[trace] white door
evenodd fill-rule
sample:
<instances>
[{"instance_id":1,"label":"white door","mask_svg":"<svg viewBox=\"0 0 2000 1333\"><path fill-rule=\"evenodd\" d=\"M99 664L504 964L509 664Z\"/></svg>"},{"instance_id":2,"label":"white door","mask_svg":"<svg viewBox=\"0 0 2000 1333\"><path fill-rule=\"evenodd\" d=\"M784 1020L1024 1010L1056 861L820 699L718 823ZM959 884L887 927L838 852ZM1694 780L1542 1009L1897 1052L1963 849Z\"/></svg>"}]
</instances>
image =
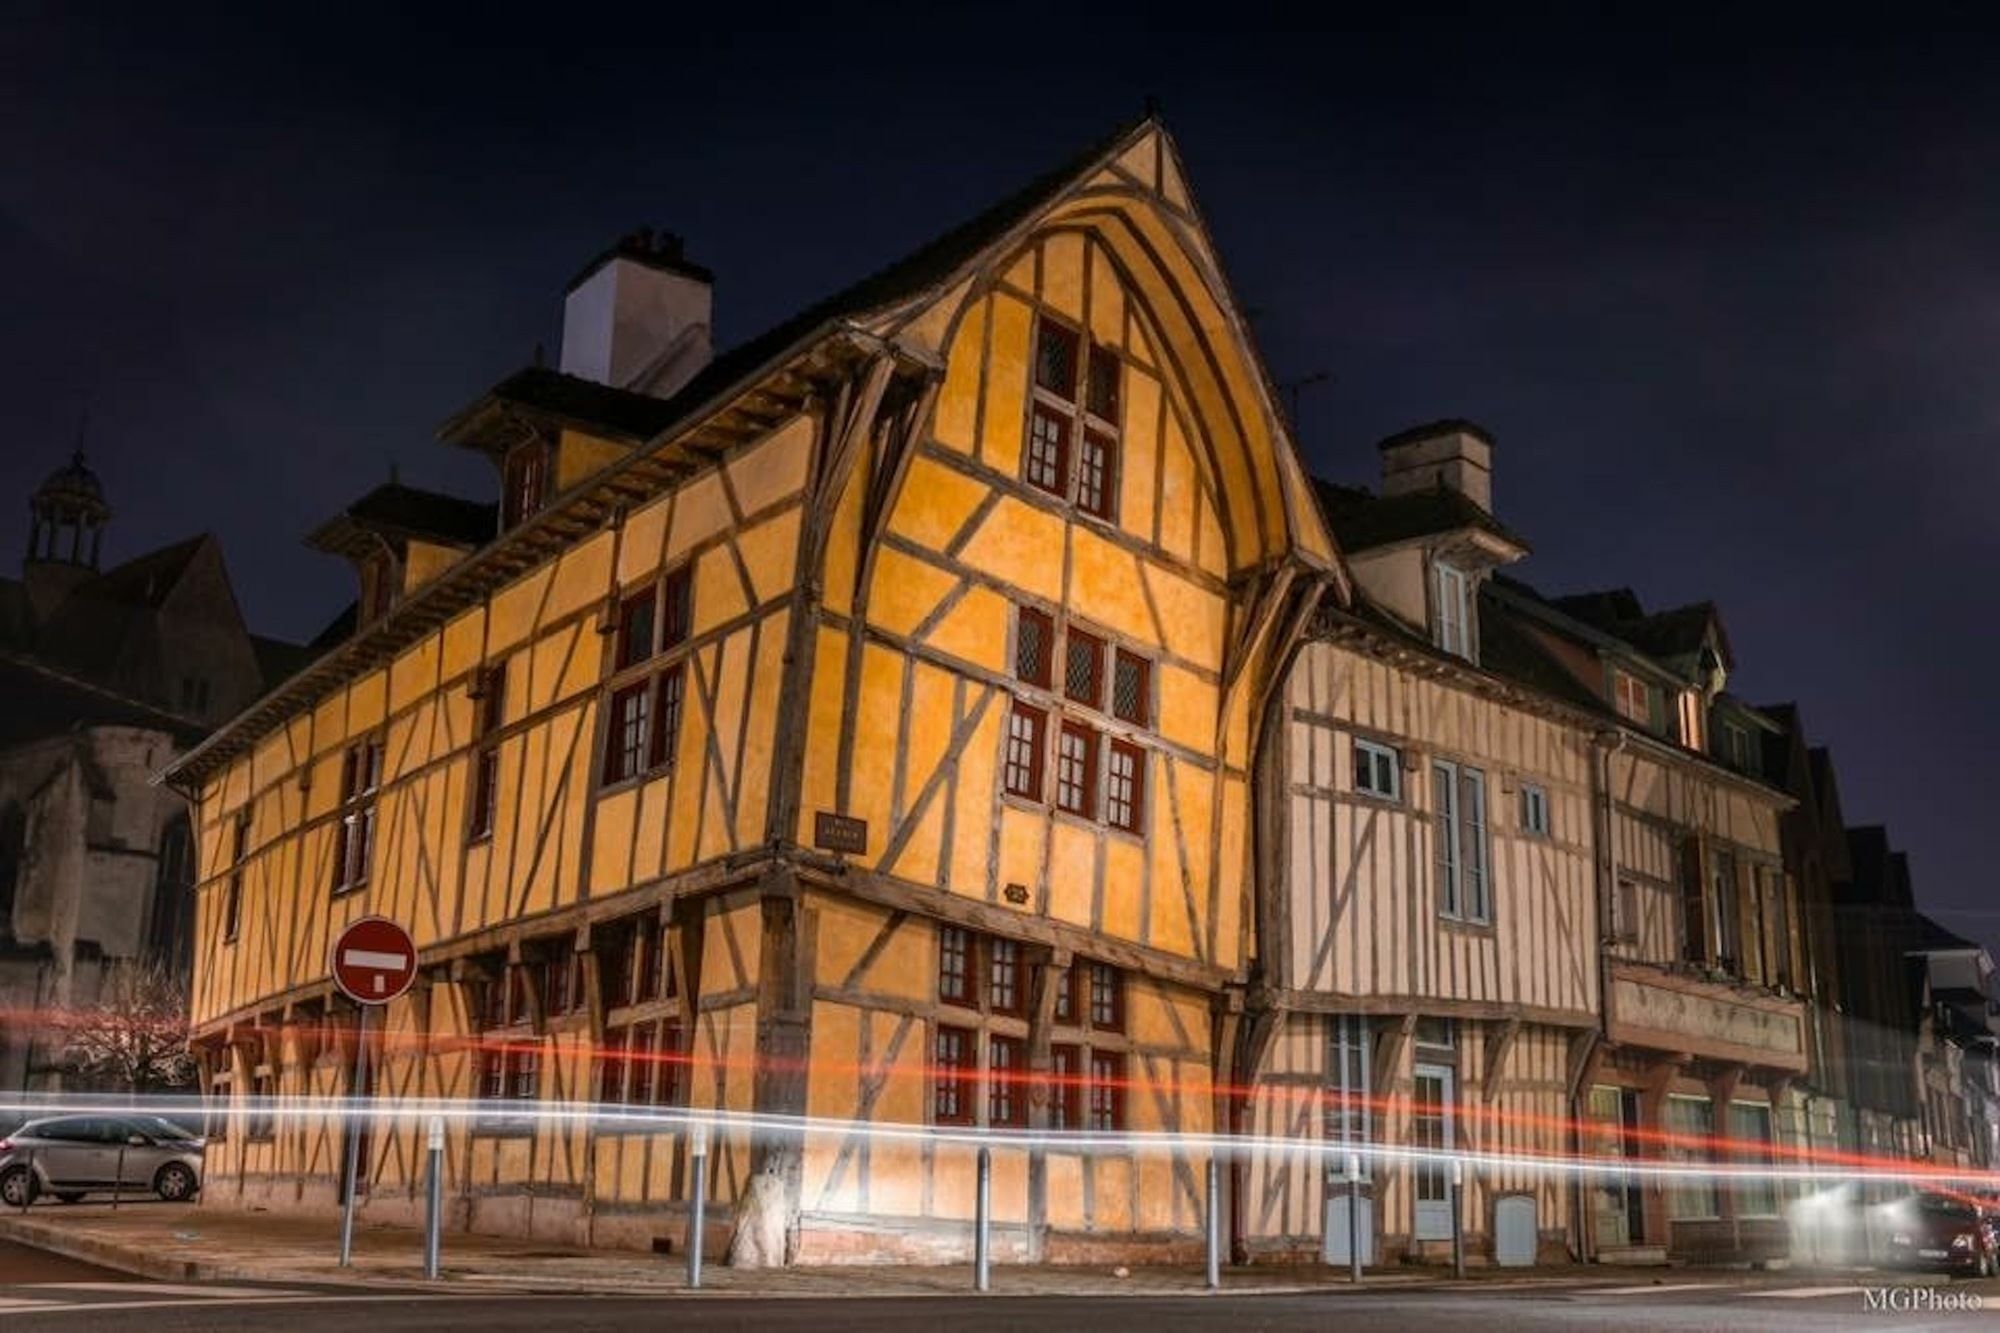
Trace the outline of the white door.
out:
<instances>
[{"instance_id":1,"label":"white door","mask_svg":"<svg viewBox=\"0 0 2000 1333\"><path fill-rule=\"evenodd\" d=\"M1446 1153L1453 1148L1453 1070L1446 1066L1419 1064L1414 1067L1412 1149ZM1416 1240L1448 1240L1453 1236L1450 1167L1444 1160L1419 1160L1414 1163L1415 1203L1414 1236Z\"/></svg>"}]
</instances>

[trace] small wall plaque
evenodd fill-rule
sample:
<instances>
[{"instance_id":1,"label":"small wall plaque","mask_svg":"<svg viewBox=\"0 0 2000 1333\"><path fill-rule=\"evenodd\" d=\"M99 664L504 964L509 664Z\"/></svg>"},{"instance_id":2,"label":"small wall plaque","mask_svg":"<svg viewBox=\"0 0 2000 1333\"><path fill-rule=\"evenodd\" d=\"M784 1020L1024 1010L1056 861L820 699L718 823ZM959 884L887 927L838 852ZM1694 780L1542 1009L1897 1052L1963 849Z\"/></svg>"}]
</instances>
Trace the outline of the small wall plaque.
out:
<instances>
[{"instance_id":1,"label":"small wall plaque","mask_svg":"<svg viewBox=\"0 0 2000 1333\"><path fill-rule=\"evenodd\" d=\"M814 846L819 849L839 853L861 855L866 854L868 833L866 821L855 817L822 811L815 813L814 834Z\"/></svg>"},{"instance_id":2,"label":"small wall plaque","mask_svg":"<svg viewBox=\"0 0 2000 1333\"><path fill-rule=\"evenodd\" d=\"M1007 902L1016 905L1024 905L1028 903L1030 896L1028 888L1024 885L1017 883L1009 883L1004 886L1003 893Z\"/></svg>"}]
</instances>

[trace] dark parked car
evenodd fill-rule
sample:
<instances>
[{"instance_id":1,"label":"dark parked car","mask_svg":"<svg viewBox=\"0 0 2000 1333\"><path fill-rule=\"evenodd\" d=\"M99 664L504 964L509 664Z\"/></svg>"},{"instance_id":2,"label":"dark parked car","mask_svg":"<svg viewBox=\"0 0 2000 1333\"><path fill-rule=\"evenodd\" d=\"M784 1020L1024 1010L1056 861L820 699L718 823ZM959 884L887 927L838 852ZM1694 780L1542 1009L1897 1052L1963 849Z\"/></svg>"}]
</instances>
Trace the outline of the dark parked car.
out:
<instances>
[{"instance_id":1,"label":"dark parked car","mask_svg":"<svg viewBox=\"0 0 2000 1333\"><path fill-rule=\"evenodd\" d=\"M191 1199L200 1189L204 1142L168 1120L153 1116L78 1115L33 1120L0 1141L0 1204L21 1208L46 1191L62 1202L75 1202L92 1193L113 1191L150 1192L169 1202Z\"/></svg>"},{"instance_id":2,"label":"dark parked car","mask_svg":"<svg viewBox=\"0 0 2000 1333\"><path fill-rule=\"evenodd\" d=\"M1889 1261L1898 1266L1986 1277L2000 1271L2000 1230L1996 1230L1994 1211L1971 1197L1923 1191L1888 1206Z\"/></svg>"}]
</instances>

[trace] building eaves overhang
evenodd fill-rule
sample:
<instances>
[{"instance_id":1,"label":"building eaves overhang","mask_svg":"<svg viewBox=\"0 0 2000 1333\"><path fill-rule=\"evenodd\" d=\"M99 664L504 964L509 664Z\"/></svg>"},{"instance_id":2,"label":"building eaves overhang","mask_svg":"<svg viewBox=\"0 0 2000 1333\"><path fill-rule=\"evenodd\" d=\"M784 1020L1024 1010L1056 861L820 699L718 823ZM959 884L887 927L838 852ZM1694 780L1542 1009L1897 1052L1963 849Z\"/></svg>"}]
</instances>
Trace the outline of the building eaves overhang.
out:
<instances>
[{"instance_id":1,"label":"building eaves overhang","mask_svg":"<svg viewBox=\"0 0 2000 1333\"><path fill-rule=\"evenodd\" d=\"M1458 683L1503 703L1532 710L1591 732L1600 746L1612 735L1647 751L1660 760L1695 768L1711 779L1752 794L1784 811L1797 805L1797 797L1771 783L1733 770L1698 751L1668 741L1637 728L1607 706L1585 705L1558 697L1536 686L1443 651L1428 640L1403 628L1385 612L1378 611L1357 592L1353 608L1341 608L1328 599L1322 601L1308 630L1308 638L1332 642L1367 643L1403 663L1418 667L1426 674Z\"/></svg>"},{"instance_id":2,"label":"building eaves overhang","mask_svg":"<svg viewBox=\"0 0 2000 1333\"><path fill-rule=\"evenodd\" d=\"M402 650L511 581L585 537L616 515L654 498L720 459L728 450L762 436L805 403L822 382L862 361L878 347L836 326L805 336L742 380L697 402L684 402L678 424L655 441L574 484L530 518L465 557L375 621L291 677L156 775L156 781L187 791L248 750L285 719L314 704L327 693L392 660Z\"/></svg>"}]
</instances>

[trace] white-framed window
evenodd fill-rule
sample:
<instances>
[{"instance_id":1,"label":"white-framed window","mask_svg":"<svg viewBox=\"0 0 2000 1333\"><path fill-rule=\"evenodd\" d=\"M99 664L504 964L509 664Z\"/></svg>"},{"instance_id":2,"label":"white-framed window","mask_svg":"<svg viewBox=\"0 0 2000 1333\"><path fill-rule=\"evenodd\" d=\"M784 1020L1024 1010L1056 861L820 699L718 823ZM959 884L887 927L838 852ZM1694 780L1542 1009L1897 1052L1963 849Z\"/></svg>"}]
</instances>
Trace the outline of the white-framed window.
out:
<instances>
[{"instance_id":1,"label":"white-framed window","mask_svg":"<svg viewBox=\"0 0 2000 1333\"><path fill-rule=\"evenodd\" d=\"M1434 838L1440 913L1447 917L1484 923L1490 920L1491 912L1485 778L1482 771L1439 760L1433 764Z\"/></svg>"},{"instance_id":2,"label":"white-framed window","mask_svg":"<svg viewBox=\"0 0 2000 1333\"><path fill-rule=\"evenodd\" d=\"M1356 739L1354 743L1354 786L1356 791L1391 801L1400 800L1400 754L1396 749L1371 741Z\"/></svg>"},{"instance_id":3,"label":"white-framed window","mask_svg":"<svg viewBox=\"0 0 2000 1333\"><path fill-rule=\"evenodd\" d=\"M1368 1179L1370 1162L1365 1150L1371 1140L1369 1036L1367 1017L1359 1015L1334 1015L1329 1017L1328 1078L1324 1108L1324 1135L1326 1142L1361 1154L1362 1178ZM1331 1170L1344 1174L1346 1168L1345 1151L1327 1158Z\"/></svg>"},{"instance_id":4,"label":"white-framed window","mask_svg":"<svg viewBox=\"0 0 2000 1333\"><path fill-rule=\"evenodd\" d=\"M1462 570L1441 561L1434 561L1434 642L1445 652L1470 660L1472 656L1470 626L1469 581Z\"/></svg>"},{"instance_id":5,"label":"white-framed window","mask_svg":"<svg viewBox=\"0 0 2000 1333\"><path fill-rule=\"evenodd\" d=\"M1666 1138L1660 1155L1670 1162L1689 1166L1706 1161L1715 1126L1713 1103L1709 1097L1678 1094L1668 1095L1662 1113ZM1719 1216L1718 1193L1713 1175L1691 1174L1672 1176L1666 1189L1669 1218L1676 1220L1709 1220Z\"/></svg>"},{"instance_id":6,"label":"white-framed window","mask_svg":"<svg viewBox=\"0 0 2000 1333\"><path fill-rule=\"evenodd\" d=\"M1537 836L1546 837L1551 836L1550 808L1547 790L1538 784L1523 784L1521 790L1521 826L1524 832Z\"/></svg>"},{"instance_id":7,"label":"white-framed window","mask_svg":"<svg viewBox=\"0 0 2000 1333\"><path fill-rule=\"evenodd\" d=\"M1738 1166L1769 1168L1772 1162L1772 1110L1768 1104L1733 1100L1729 1109L1729 1134ZM1770 1176L1742 1175L1733 1182L1736 1215L1740 1218L1777 1216L1779 1211L1775 1183Z\"/></svg>"}]
</instances>

